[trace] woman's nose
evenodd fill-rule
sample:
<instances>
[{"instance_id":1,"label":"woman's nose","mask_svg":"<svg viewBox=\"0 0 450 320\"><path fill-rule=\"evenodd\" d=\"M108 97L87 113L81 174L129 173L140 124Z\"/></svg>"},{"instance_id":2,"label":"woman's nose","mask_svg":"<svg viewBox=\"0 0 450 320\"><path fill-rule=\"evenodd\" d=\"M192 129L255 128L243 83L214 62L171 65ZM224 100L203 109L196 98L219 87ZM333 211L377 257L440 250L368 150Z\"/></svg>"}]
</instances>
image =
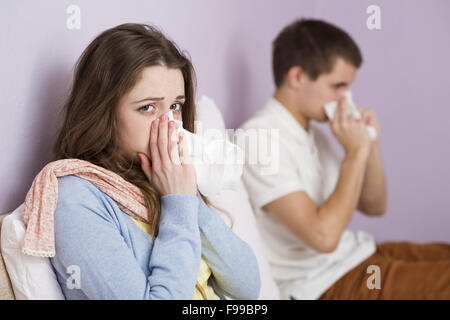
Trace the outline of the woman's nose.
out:
<instances>
[{"instance_id":1,"label":"woman's nose","mask_svg":"<svg viewBox=\"0 0 450 320\"><path fill-rule=\"evenodd\" d=\"M157 119L160 119L161 121L161 117L164 115L166 115L169 119L170 117L170 110L168 111L162 111L157 114Z\"/></svg>"}]
</instances>

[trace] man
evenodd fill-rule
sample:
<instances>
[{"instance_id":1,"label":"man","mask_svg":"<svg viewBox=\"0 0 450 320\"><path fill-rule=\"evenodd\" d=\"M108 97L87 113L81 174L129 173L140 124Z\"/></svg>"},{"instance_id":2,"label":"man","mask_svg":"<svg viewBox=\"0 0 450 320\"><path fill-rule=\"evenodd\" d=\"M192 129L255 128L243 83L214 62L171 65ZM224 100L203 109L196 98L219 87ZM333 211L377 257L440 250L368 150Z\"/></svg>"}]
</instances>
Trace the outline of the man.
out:
<instances>
[{"instance_id":1,"label":"man","mask_svg":"<svg viewBox=\"0 0 450 320\"><path fill-rule=\"evenodd\" d=\"M372 236L363 231L353 232L346 229L355 210L370 216L383 216L387 206L386 183L379 145L380 130L374 110L358 108L362 116L359 121L347 113L347 102L343 94L355 80L357 71L363 60L357 45L346 32L321 20L297 20L283 30L273 42L273 68L276 90L264 108L243 124L244 130L274 130L278 132L277 169L276 173L268 174L259 163L246 163L243 178L249 194L274 278L279 286L282 299L383 299L450 298L450 245L437 243L419 245L407 242L376 244ZM345 154L343 158L323 132L312 123L329 122L332 134L343 148ZM261 139L255 144L246 146L247 159L252 158L269 139ZM339 101L335 115L331 121L327 117L323 105L332 101ZM366 130L366 124L377 129L377 138L371 140Z\"/></svg>"}]
</instances>

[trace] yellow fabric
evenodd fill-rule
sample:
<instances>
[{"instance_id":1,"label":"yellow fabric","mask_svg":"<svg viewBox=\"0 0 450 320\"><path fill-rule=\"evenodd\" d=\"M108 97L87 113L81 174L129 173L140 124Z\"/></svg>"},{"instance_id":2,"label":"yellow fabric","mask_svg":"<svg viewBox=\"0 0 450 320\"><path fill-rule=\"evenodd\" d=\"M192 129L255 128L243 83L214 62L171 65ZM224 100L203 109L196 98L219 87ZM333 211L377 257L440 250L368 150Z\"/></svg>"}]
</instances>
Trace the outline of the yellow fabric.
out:
<instances>
[{"instance_id":1,"label":"yellow fabric","mask_svg":"<svg viewBox=\"0 0 450 320\"><path fill-rule=\"evenodd\" d=\"M203 292L206 297L206 300L221 300L214 292L212 287L207 284L208 280L211 274L211 271L209 267L202 257L201 259L199 271L197 279L196 287L194 291L193 300L204 300L202 293ZM131 217L131 218L136 224L139 227L148 234L151 234L150 229L150 224L144 222Z\"/></svg>"}]
</instances>

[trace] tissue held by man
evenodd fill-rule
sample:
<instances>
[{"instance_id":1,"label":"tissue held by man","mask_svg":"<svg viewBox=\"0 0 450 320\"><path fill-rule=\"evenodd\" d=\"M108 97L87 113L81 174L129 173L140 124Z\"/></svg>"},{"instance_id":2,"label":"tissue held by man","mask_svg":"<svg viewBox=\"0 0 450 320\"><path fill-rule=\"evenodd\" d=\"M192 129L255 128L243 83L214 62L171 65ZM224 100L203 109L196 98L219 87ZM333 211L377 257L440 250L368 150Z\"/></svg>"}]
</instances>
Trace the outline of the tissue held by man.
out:
<instances>
[{"instance_id":1,"label":"tissue held by man","mask_svg":"<svg viewBox=\"0 0 450 320\"><path fill-rule=\"evenodd\" d=\"M356 119L361 119L361 115L358 110L353 100L351 91L346 90L344 93L348 108L347 109L348 113L353 115ZM334 117L335 112L338 105L338 101L333 101L326 104L325 104L324 108L327 115L331 121ZM371 126L366 126L370 139L373 140L377 137L377 132L375 127Z\"/></svg>"}]
</instances>

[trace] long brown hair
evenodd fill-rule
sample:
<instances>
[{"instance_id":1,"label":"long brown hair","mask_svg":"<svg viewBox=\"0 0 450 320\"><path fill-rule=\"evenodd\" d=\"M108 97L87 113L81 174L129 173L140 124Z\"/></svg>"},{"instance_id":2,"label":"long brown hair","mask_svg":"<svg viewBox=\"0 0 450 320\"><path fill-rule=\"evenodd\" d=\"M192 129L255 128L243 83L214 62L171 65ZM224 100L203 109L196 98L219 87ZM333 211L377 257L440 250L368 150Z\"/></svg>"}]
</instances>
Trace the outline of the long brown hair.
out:
<instances>
[{"instance_id":1,"label":"long brown hair","mask_svg":"<svg viewBox=\"0 0 450 320\"><path fill-rule=\"evenodd\" d=\"M153 238L157 236L160 213L160 196L156 189L152 187L141 168L140 161L137 156L132 157L119 147L117 127L117 107L121 98L131 90L137 81L143 68L158 65L179 69L183 74L186 99L182 109L183 126L187 131L194 132L195 105L195 74L191 62L180 50L175 43L166 38L161 31L149 25L127 23L104 31L91 42L81 55L76 64L71 92L63 108L64 120L53 148L53 161L71 158L85 160L114 172L129 182L137 186L143 193L150 223ZM210 205L208 199L202 195L205 202Z\"/></svg>"}]
</instances>

